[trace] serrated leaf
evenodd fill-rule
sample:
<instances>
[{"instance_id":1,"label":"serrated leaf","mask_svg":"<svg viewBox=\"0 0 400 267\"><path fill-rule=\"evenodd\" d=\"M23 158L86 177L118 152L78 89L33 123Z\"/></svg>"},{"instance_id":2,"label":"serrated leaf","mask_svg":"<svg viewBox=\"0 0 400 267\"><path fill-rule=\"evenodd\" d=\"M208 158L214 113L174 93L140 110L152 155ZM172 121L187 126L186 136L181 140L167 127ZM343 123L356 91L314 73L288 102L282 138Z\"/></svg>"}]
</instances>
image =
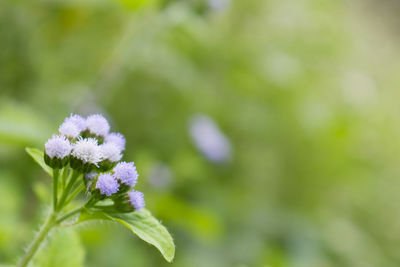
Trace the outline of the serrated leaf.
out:
<instances>
[{"instance_id":1,"label":"serrated leaf","mask_svg":"<svg viewBox=\"0 0 400 267\"><path fill-rule=\"evenodd\" d=\"M44 161L44 155L42 151L38 149L34 148L27 148L29 147L25 148L26 152L42 167L42 169L52 177L53 175L53 171Z\"/></svg>"},{"instance_id":2,"label":"serrated leaf","mask_svg":"<svg viewBox=\"0 0 400 267\"><path fill-rule=\"evenodd\" d=\"M74 230L70 229L67 230L63 229L63 231L56 231L47 245L40 250L38 254L34 257L32 267L55 267L53 266L62 267L83 267L85 251L78 235Z\"/></svg>"},{"instance_id":3,"label":"serrated leaf","mask_svg":"<svg viewBox=\"0 0 400 267\"><path fill-rule=\"evenodd\" d=\"M152 215L148 210L143 209L141 210L126 214L112 214L101 212L92 212L86 211L82 212L76 224L91 220L107 220L119 223L128 228L140 238L156 247L169 263L173 260L175 252L175 246L172 238L167 229L155 218Z\"/></svg>"}]
</instances>

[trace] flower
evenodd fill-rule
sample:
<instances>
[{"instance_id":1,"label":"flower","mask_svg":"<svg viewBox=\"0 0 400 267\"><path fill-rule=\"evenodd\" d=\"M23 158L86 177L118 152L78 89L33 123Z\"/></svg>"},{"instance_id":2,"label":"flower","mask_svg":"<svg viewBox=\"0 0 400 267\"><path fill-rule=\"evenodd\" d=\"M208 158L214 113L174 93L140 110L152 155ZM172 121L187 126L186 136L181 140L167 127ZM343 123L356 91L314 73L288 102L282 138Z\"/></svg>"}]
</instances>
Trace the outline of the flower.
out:
<instances>
[{"instance_id":1,"label":"flower","mask_svg":"<svg viewBox=\"0 0 400 267\"><path fill-rule=\"evenodd\" d=\"M211 161L216 162L225 162L230 160L232 155L232 151L231 144L229 140L226 136L220 129L216 123L209 117L205 115L196 115L191 118L189 129L190 134L197 148L205 157Z\"/></svg>"},{"instance_id":2,"label":"flower","mask_svg":"<svg viewBox=\"0 0 400 267\"><path fill-rule=\"evenodd\" d=\"M113 143L105 143L100 146L100 150L102 155L103 160L108 160L112 162L118 162L122 157L121 150L118 146Z\"/></svg>"},{"instance_id":3,"label":"flower","mask_svg":"<svg viewBox=\"0 0 400 267\"><path fill-rule=\"evenodd\" d=\"M105 142L108 143L112 143L118 146L122 152L125 148L126 142L125 138L122 134L117 132L115 132L108 134L105 138Z\"/></svg>"},{"instance_id":4,"label":"flower","mask_svg":"<svg viewBox=\"0 0 400 267\"><path fill-rule=\"evenodd\" d=\"M69 117L67 117L64 121L64 123L69 122L73 123L77 127L80 132L82 132L86 130L86 122L85 118L81 117L80 115L74 114L71 113Z\"/></svg>"},{"instance_id":5,"label":"flower","mask_svg":"<svg viewBox=\"0 0 400 267\"><path fill-rule=\"evenodd\" d=\"M135 210L139 210L143 208L145 205L144 197L143 193L138 191L132 190L132 191L128 193L129 202L131 205Z\"/></svg>"},{"instance_id":6,"label":"flower","mask_svg":"<svg viewBox=\"0 0 400 267\"><path fill-rule=\"evenodd\" d=\"M53 135L45 144L45 154L48 155L51 159L54 158L62 159L66 157L70 154L71 150L71 145L69 141L66 137L59 135Z\"/></svg>"},{"instance_id":7,"label":"flower","mask_svg":"<svg viewBox=\"0 0 400 267\"><path fill-rule=\"evenodd\" d=\"M117 181L114 176L108 173L104 173L99 175L96 185L96 189L100 189L99 190L102 195L110 196L115 193L118 192L119 188L119 185Z\"/></svg>"},{"instance_id":8,"label":"flower","mask_svg":"<svg viewBox=\"0 0 400 267\"><path fill-rule=\"evenodd\" d=\"M76 158L80 160L84 163L88 163L96 165L102 160L102 154L98 145L98 141L94 138L90 138L82 139L84 138L79 138L78 140L73 146L71 155Z\"/></svg>"},{"instance_id":9,"label":"flower","mask_svg":"<svg viewBox=\"0 0 400 267\"><path fill-rule=\"evenodd\" d=\"M137 182L138 176L138 174L134 165L134 162L128 162L130 163L124 162L120 162L114 167L113 172L117 180L118 180L123 184L133 187Z\"/></svg>"},{"instance_id":10,"label":"flower","mask_svg":"<svg viewBox=\"0 0 400 267\"><path fill-rule=\"evenodd\" d=\"M69 121L64 121L59 128L59 132L63 135L69 138L75 139L76 138L79 136L80 132L77 126L73 122Z\"/></svg>"},{"instance_id":11,"label":"flower","mask_svg":"<svg viewBox=\"0 0 400 267\"><path fill-rule=\"evenodd\" d=\"M88 129L90 133L95 135L98 136L105 137L108 133L110 129L109 123L108 122L102 115L98 114L94 114L87 117L86 122L87 129Z\"/></svg>"}]
</instances>

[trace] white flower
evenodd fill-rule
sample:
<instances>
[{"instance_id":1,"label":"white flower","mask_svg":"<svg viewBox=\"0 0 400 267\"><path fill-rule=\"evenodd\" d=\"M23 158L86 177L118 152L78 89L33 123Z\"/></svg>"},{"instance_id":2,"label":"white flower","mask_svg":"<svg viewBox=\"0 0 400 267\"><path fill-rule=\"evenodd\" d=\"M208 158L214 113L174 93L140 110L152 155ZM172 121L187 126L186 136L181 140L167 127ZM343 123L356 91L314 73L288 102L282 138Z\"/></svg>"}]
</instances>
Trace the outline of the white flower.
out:
<instances>
[{"instance_id":1,"label":"white flower","mask_svg":"<svg viewBox=\"0 0 400 267\"><path fill-rule=\"evenodd\" d=\"M102 155L103 160L108 160L112 162L116 162L122 159L121 149L118 146L113 143L105 143L100 146L100 150Z\"/></svg>"},{"instance_id":2,"label":"white flower","mask_svg":"<svg viewBox=\"0 0 400 267\"><path fill-rule=\"evenodd\" d=\"M125 148L126 142L125 138L122 134L117 132L112 132L114 133L111 133L106 136L104 141L107 143L113 143L119 147L122 152Z\"/></svg>"},{"instance_id":3,"label":"white flower","mask_svg":"<svg viewBox=\"0 0 400 267\"><path fill-rule=\"evenodd\" d=\"M108 133L110 129L109 123L108 122L102 115L98 114L94 114L87 117L86 122L87 129L88 129L90 133L95 134L95 135L105 137Z\"/></svg>"},{"instance_id":4,"label":"white flower","mask_svg":"<svg viewBox=\"0 0 400 267\"><path fill-rule=\"evenodd\" d=\"M63 135L69 138L75 139L76 138L80 135L80 131L74 123L70 121L65 121L64 124L63 122L59 128L59 132Z\"/></svg>"},{"instance_id":5,"label":"white flower","mask_svg":"<svg viewBox=\"0 0 400 267\"><path fill-rule=\"evenodd\" d=\"M86 130L86 119L85 119L79 115L70 113L72 114L63 121L66 122L70 122L74 123L80 132L82 132Z\"/></svg>"},{"instance_id":6,"label":"white flower","mask_svg":"<svg viewBox=\"0 0 400 267\"><path fill-rule=\"evenodd\" d=\"M58 135L53 135L45 144L45 152L50 158L54 158L55 157L61 159L62 159L69 155L71 151L71 146L70 142L66 139L66 137Z\"/></svg>"},{"instance_id":7,"label":"white flower","mask_svg":"<svg viewBox=\"0 0 400 267\"><path fill-rule=\"evenodd\" d=\"M85 139L80 138L73 146L71 155L79 159L85 163L90 163L96 165L102 160L102 154L98 145L98 144L97 140L93 138L89 138Z\"/></svg>"}]
</instances>

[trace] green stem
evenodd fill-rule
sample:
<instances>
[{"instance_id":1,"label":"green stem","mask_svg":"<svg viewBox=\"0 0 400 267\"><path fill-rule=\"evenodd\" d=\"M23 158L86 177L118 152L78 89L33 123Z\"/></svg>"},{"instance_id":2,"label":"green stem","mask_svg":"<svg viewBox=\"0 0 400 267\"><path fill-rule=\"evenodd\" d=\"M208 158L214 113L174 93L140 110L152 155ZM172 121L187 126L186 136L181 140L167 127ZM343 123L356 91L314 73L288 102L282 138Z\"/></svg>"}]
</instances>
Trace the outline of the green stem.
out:
<instances>
[{"instance_id":1,"label":"green stem","mask_svg":"<svg viewBox=\"0 0 400 267\"><path fill-rule=\"evenodd\" d=\"M94 205L96 201L97 201L93 195L87 200L87 202L85 204L80 207L77 208L62 216L62 217L56 220L57 224L59 224L66 219L75 214L83 210L84 209L88 208Z\"/></svg>"},{"instance_id":2,"label":"green stem","mask_svg":"<svg viewBox=\"0 0 400 267\"><path fill-rule=\"evenodd\" d=\"M80 173L74 170L73 171L71 178L62 194L58 207L58 210L62 209L64 205L64 203L69 194L69 193L73 186L75 182L78 178L80 175Z\"/></svg>"},{"instance_id":3,"label":"green stem","mask_svg":"<svg viewBox=\"0 0 400 267\"><path fill-rule=\"evenodd\" d=\"M84 207L85 206L81 206L81 207L75 209L61 217L62 218L57 219L56 223L58 224L60 223L71 216L81 211Z\"/></svg>"},{"instance_id":4,"label":"green stem","mask_svg":"<svg viewBox=\"0 0 400 267\"><path fill-rule=\"evenodd\" d=\"M62 175L61 182L62 188L64 188L67 180L68 170L69 170L68 165L64 167Z\"/></svg>"},{"instance_id":5,"label":"green stem","mask_svg":"<svg viewBox=\"0 0 400 267\"><path fill-rule=\"evenodd\" d=\"M65 206L80 193L85 187L86 186L82 183L77 187L75 189L70 195L65 202L64 205Z\"/></svg>"},{"instance_id":6,"label":"green stem","mask_svg":"<svg viewBox=\"0 0 400 267\"><path fill-rule=\"evenodd\" d=\"M54 168L53 171L53 210L56 211L57 209L58 191L58 183L60 171L58 168Z\"/></svg>"},{"instance_id":7,"label":"green stem","mask_svg":"<svg viewBox=\"0 0 400 267\"><path fill-rule=\"evenodd\" d=\"M56 213L52 212L51 212L42 226L39 232L33 241L30 245L24 256L21 259L17 266L19 267L23 267L27 266L33 257L44 240L50 231L55 225L56 219Z\"/></svg>"}]
</instances>

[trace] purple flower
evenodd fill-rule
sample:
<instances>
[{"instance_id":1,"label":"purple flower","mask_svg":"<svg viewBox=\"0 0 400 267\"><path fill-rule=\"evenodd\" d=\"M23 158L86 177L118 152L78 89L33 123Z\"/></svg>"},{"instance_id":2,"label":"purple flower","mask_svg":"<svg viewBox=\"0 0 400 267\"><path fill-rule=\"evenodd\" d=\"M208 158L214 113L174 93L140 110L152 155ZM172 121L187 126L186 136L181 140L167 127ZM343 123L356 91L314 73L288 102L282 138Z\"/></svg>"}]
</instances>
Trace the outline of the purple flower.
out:
<instances>
[{"instance_id":1,"label":"purple flower","mask_svg":"<svg viewBox=\"0 0 400 267\"><path fill-rule=\"evenodd\" d=\"M102 115L98 114L94 114L87 117L86 122L87 130L88 128L89 132L95 135L104 137L107 136L108 133L110 129L109 123L108 122Z\"/></svg>"},{"instance_id":2,"label":"purple flower","mask_svg":"<svg viewBox=\"0 0 400 267\"><path fill-rule=\"evenodd\" d=\"M86 119L85 119L79 115L73 114L71 113L69 117L67 117L64 121L64 123L69 122L73 123L78 128L79 132L82 132L86 130Z\"/></svg>"},{"instance_id":3,"label":"purple flower","mask_svg":"<svg viewBox=\"0 0 400 267\"><path fill-rule=\"evenodd\" d=\"M116 178L117 179L122 183L132 187L137 183L138 175L138 174L135 167L133 162L128 162L130 163L124 162L120 162L114 167L113 171Z\"/></svg>"},{"instance_id":4,"label":"purple flower","mask_svg":"<svg viewBox=\"0 0 400 267\"><path fill-rule=\"evenodd\" d=\"M122 152L125 149L126 141L124 137L121 133L115 132L108 134L105 138L105 142L108 143L112 143L118 146Z\"/></svg>"},{"instance_id":5,"label":"purple flower","mask_svg":"<svg viewBox=\"0 0 400 267\"><path fill-rule=\"evenodd\" d=\"M73 146L72 152L71 155L85 163L90 163L96 165L102 160L102 155L96 139L92 138L83 139L81 137Z\"/></svg>"},{"instance_id":6,"label":"purple flower","mask_svg":"<svg viewBox=\"0 0 400 267\"><path fill-rule=\"evenodd\" d=\"M113 143L105 143L100 146L100 150L102 155L102 159L104 160L108 160L112 162L118 162L122 157L121 150L118 146Z\"/></svg>"},{"instance_id":7,"label":"purple flower","mask_svg":"<svg viewBox=\"0 0 400 267\"><path fill-rule=\"evenodd\" d=\"M99 189L100 193L107 196L110 196L115 193L118 192L119 188L119 185L117 181L114 176L108 173L104 173L99 175L96 185L96 189Z\"/></svg>"},{"instance_id":8,"label":"purple flower","mask_svg":"<svg viewBox=\"0 0 400 267\"><path fill-rule=\"evenodd\" d=\"M144 196L142 192L136 191L134 190L128 193L128 195L129 201L132 206L135 210L139 210L143 208L145 205Z\"/></svg>"},{"instance_id":9,"label":"purple flower","mask_svg":"<svg viewBox=\"0 0 400 267\"><path fill-rule=\"evenodd\" d=\"M61 159L65 158L66 157L70 154L71 150L71 145L67 138L63 136L57 135L53 135L45 144L45 152L50 158L54 158L55 157Z\"/></svg>"},{"instance_id":10,"label":"purple flower","mask_svg":"<svg viewBox=\"0 0 400 267\"><path fill-rule=\"evenodd\" d=\"M73 122L69 121L64 121L59 128L59 132L63 135L69 138L74 139L78 137L80 135L80 131L77 126Z\"/></svg>"},{"instance_id":11,"label":"purple flower","mask_svg":"<svg viewBox=\"0 0 400 267\"><path fill-rule=\"evenodd\" d=\"M231 157L232 151L231 145L229 140L226 136L220 129L216 123L209 117L204 115L194 115L191 120L189 131L192 138L196 146L210 161L217 162L229 161Z\"/></svg>"}]
</instances>

